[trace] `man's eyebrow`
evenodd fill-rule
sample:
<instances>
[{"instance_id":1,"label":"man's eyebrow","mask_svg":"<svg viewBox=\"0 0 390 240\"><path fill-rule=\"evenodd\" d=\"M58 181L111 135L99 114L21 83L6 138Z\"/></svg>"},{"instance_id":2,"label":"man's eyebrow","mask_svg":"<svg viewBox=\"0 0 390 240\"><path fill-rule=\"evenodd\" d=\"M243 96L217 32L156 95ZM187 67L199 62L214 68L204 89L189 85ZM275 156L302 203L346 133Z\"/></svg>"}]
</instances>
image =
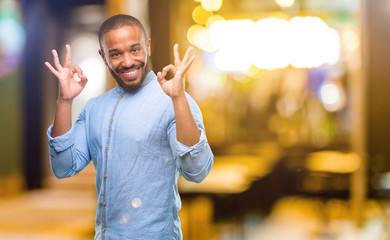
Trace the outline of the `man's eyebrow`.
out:
<instances>
[{"instance_id":1,"label":"man's eyebrow","mask_svg":"<svg viewBox=\"0 0 390 240\"><path fill-rule=\"evenodd\" d=\"M142 45L140 43L136 43L131 45L130 44L130 48L138 47ZM115 48L111 49L109 49L108 52L110 53L114 52L118 52L119 50Z\"/></svg>"},{"instance_id":2,"label":"man's eyebrow","mask_svg":"<svg viewBox=\"0 0 390 240\"><path fill-rule=\"evenodd\" d=\"M136 47L138 47L142 45L140 43L136 43L134 44L133 44L130 46L131 48Z\"/></svg>"},{"instance_id":3,"label":"man's eyebrow","mask_svg":"<svg viewBox=\"0 0 390 240\"><path fill-rule=\"evenodd\" d=\"M109 49L108 51L109 53L113 52L117 52L119 50L115 48L113 49Z\"/></svg>"}]
</instances>

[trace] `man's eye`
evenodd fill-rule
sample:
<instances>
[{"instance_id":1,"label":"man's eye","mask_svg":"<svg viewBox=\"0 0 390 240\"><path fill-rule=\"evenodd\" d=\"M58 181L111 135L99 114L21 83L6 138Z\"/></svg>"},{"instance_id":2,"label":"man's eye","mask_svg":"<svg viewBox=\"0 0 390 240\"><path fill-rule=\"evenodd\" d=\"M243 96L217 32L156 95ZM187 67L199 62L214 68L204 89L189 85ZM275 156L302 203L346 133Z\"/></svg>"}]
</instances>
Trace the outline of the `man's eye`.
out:
<instances>
[{"instance_id":1,"label":"man's eye","mask_svg":"<svg viewBox=\"0 0 390 240\"><path fill-rule=\"evenodd\" d=\"M131 52L136 53L140 51L140 49L139 48L135 48L131 50L133 51Z\"/></svg>"},{"instance_id":2,"label":"man's eye","mask_svg":"<svg viewBox=\"0 0 390 240\"><path fill-rule=\"evenodd\" d=\"M119 53L113 53L112 52L111 57L115 57L119 56Z\"/></svg>"}]
</instances>

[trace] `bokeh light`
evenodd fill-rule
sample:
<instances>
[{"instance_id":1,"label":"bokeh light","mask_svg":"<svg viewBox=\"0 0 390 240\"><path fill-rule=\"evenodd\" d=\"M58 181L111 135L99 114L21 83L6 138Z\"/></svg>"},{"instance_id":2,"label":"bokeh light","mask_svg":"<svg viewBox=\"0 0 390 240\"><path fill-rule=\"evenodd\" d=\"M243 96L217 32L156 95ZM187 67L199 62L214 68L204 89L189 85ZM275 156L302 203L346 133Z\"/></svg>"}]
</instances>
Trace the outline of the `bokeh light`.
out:
<instances>
[{"instance_id":1,"label":"bokeh light","mask_svg":"<svg viewBox=\"0 0 390 240\"><path fill-rule=\"evenodd\" d=\"M309 170L314 171L326 172L337 173L350 173L355 171L359 168L361 164L361 160L357 154L352 152L344 153L339 152L335 151L323 151L311 153L309 157L306 160L306 165Z\"/></svg>"},{"instance_id":2,"label":"bokeh light","mask_svg":"<svg viewBox=\"0 0 390 240\"><path fill-rule=\"evenodd\" d=\"M296 68L311 68L318 67L324 64L332 65L338 63L340 56L340 40L338 32L334 29L328 27L326 23L319 18L315 17L294 17L288 21L284 19L272 18L261 19L255 23L251 20L222 20L219 16L217 21L213 21L208 28L201 26L195 27L191 27L188 32L188 37L189 41L204 51L213 51L217 50L215 57L215 65L222 71L231 72L244 71L253 64L258 68L270 70L286 67L290 65Z\"/></svg>"},{"instance_id":3,"label":"bokeh light","mask_svg":"<svg viewBox=\"0 0 390 240\"><path fill-rule=\"evenodd\" d=\"M195 23L203 25L205 25L208 20L212 15L212 12L205 10L202 6L198 6L193 10L192 15L192 17Z\"/></svg>"},{"instance_id":4,"label":"bokeh light","mask_svg":"<svg viewBox=\"0 0 390 240\"><path fill-rule=\"evenodd\" d=\"M314 17L294 17L289 21L290 23L289 29L290 33L291 49L290 47L292 57L291 62L292 66L299 68L317 67L327 62L330 54L336 50L333 45L333 41L331 41L329 27L320 18Z\"/></svg>"},{"instance_id":5,"label":"bokeh light","mask_svg":"<svg viewBox=\"0 0 390 240\"><path fill-rule=\"evenodd\" d=\"M341 36L343 44L344 47L349 51L354 51L359 48L360 42L359 37L355 30L349 29L348 29L344 31Z\"/></svg>"},{"instance_id":6,"label":"bokeh light","mask_svg":"<svg viewBox=\"0 0 390 240\"><path fill-rule=\"evenodd\" d=\"M274 69L287 67L289 64L289 46L286 40L288 37L288 21L281 19L271 18L259 20L256 24L254 31L254 35L253 64L259 68L271 70Z\"/></svg>"},{"instance_id":7,"label":"bokeh light","mask_svg":"<svg viewBox=\"0 0 390 240\"><path fill-rule=\"evenodd\" d=\"M132 204L133 208L137 208L141 207L142 203L141 199L139 198L135 198L132 200Z\"/></svg>"},{"instance_id":8,"label":"bokeh light","mask_svg":"<svg viewBox=\"0 0 390 240\"><path fill-rule=\"evenodd\" d=\"M23 55L23 51L25 46L26 40L26 35L23 27L20 22L20 16L21 14L20 7L15 0L10 0L6 1L0 1L0 78L14 72L20 65Z\"/></svg>"},{"instance_id":9,"label":"bokeh light","mask_svg":"<svg viewBox=\"0 0 390 240\"><path fill-rule=\"evenodd\" d=\"M196 25L192 25L187 31L187 39L191 44L196 45L195 40L195 35L196 35L198 31L200 31L205 28L205 27L201 25L195 24Z\"/></svg>"},{"instance_id":10,"label":"bokeh light","mask_svg":"<svg viewBox=\"0 0 390 240\"><path fill-rule=\"evenodd\" d=\"M319 91L320 91L320 99L323 104L324 108L328 111L332 112L341 110L344 107L345 103L345 97L342 88L335 83L331 81L326 81L321 84Z\"/></svg>"},{"instance_id":11,"label":"bokeh light","mask_svg":"<svg viewBox=\"0 0 390 240\"><path fill-rule=\"evenodd\" d=\"M222 6L222 2L223 4L222 0L202 0L201 3L202 7L207 10L210 11L218 11Z\"/></svg>"},{"instance_id":12,"label":"bokeh light","mask_svg":"<svg viewBox=\"0 0 390 240\"><path fill-rule=\"evenodd\" d=\"M223 16L219 15L213 15L211 16L207 19L206 25L207 26L205 27L209 29L212 23L216 22L217 21L221 21L226 19Z\"/></svg>"},{"instance_id":13,"label":"bokeh light","mask_svg":"<svg viewBox=\"0 0 390 240\"><path fill-rule=\"evenodd\" d=\"M124 226L125 225L127 225L129 223L130 219L130 215L126 213L126 214L121 215L120 220L119 218L119 223Z\"/></svg>"},{"instance_id":14,"label":"bokeh light","mask_svg":"<svg viewBox=\"0 0 390 240\"><path fill-rule=\"evenodd\" d=\"M210 39L213 44L219 47L219 49L215 57L215 61L216 65L220 70L227 71L243 71L251 66L251 51L253 51L252 46L252 33L254 22L250 20L232 20L230 21L218 21L213 23L210 27Z\"/></svg>"},{"instance_id":15,"label":"bokeh light","mask_svg":"<svg viewBox=\"0 0 390 240\"><path fill-rule=\"evenodd\" d=\"M281 7L290 7L294 4L295 0L275 0L276 3Z\"/></svg>"}]
</instances>

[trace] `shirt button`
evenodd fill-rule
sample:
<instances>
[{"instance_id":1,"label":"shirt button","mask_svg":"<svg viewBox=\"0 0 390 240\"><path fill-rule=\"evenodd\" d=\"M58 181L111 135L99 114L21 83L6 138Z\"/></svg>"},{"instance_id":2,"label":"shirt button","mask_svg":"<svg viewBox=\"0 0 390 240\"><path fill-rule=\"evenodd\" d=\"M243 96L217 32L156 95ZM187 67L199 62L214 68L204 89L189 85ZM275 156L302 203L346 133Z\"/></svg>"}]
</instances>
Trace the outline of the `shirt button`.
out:
<instances>
[{"instance_id":1,"label":"shirt button","mask_svg":"<svg viewBox=\"0 0 390 240\"><path fill-rule=\"evenodd\" d=\"M121 95L121 98L124 98L124 95Z\"/></svg>"},{"instance_id":2,"label":"shirt button","mask_svg":"<svg viewBox=\"0 0 390 240\"><path fill-rule=\"evenodd\" d=\"M112 123L115 121L112 119L109 121Z\"/></svg>"},{"instance_id":3,"label":"shirt button","mask_svg":"<svg viewBox=\"0 0 390 240\"><path fill-rule=\"evenodd\" d=\"M109 150L109 146L107 146L106 149Z\"/></svg>"},{"instance_id":4,"label":"shirt button","mask_svg":"<svg viewBox=\"0 0 390 240\"><path fill-rule=\"evenodd\" d=\"M104 178L107 178L109 176L106 174L105 173Z\"/></svg>"},{"instance_id":5,"label":"shirt button","mask_svg":"<svg viewBox=\"0 0 390 240\"><path fill-rule=\"evenodd\" d=\"M105 207L107 203L105 202L103 202L103 204Z\"/></svg>"},{"instance_id":6,"label":"shirt button","mask_svg":"<svg viewBox=\"0 0 390 240\"><path fill-rule=\"evenodd\" d=\"M105 232L106 230L106 228L103 228L102 231Z\"/></svg>"}]
</instances>

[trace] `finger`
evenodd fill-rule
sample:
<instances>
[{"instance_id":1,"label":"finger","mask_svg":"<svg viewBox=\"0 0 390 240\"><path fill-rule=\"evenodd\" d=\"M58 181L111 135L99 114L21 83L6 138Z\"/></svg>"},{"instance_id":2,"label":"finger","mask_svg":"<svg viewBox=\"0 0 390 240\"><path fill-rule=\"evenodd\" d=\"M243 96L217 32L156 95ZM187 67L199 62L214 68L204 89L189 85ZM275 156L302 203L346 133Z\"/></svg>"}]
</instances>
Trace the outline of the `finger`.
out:
<instances>
[{"instance_id":1,"label":"finger","mask_svg":"<svg viewBox=\"0 0 390 240\"><path fill-rule=\"evenodd\" d=\"M189 47L187 50L185 55L182 61L183 62L186 64L193 49L193 47Z\"/></svg>"},{"instance_id":2,"label":"finger","mask_svg":"<svg viewBox=\"0 0 390 240\"><path fill-rule=\"evenodd\" d=\"M175 44L174 47L174 62L175 66L181 65L180 64L181 62L178 49L178 44Z\"/></svg>"},{"instance_id":3,"label":"finger","mask_svg":"<svg viewBox=\"0 0 390 240\"><path fill-rule=\"evenodd\" d=\"M196 57L194 56L193 56L184 64L183 65L184 61L183 62L179 69L177 71L175 75L184 75L189 68L191 64L192 64Z\"/></svg>"},{"instance_id":4,"label":"finger","mask_svg":"<svg viewBox=\"0 0 390 240\"><path fill-rule=\"evenodd\" d=\"M50 71L58 78L59 77L59 73L49 62L45 62L45 64Z\"/></svg>"},{"instance_id":5,"label":"finger","mask_svg":"<svg viewBox=\"0 0 390 240\"><path fill-rule=\"evenodd\" d=\"M165 76L162 76L164 75L160 72L158 72L157 75L157 79L160 84L161 85L165 83L166 81Z\"/></svg>"},{"instance_id":6,"label":"finger","mask_svg":"<svg viewBox=\"0 0 390 240\"><path fill-rule=\"evenodd\" d=\"M85 87L86 83L87 85L88 80L86 76L84 75L83 74L80 78L79 84L83 87Z\"/></svg>"},{"instance_id":7,"label":"finger","mask_svg":"<svg viewBox=\"0 0 390 240\"><path fill-rule=\"evenodd\" d=\"M83 75L84 77L82 69L77 65L75 65L71 68L73 72L77 73L78 77L81 79L82 77Z\"/></svg>"},{"instance_id":8,"label":"finger","mask_svg":"<svg viewBox=\"0 0 390 240\"><path fill-rule=\"evenodd\" d=\"M66 44L66 54L64 66L66 68L70 68L71 66L71 50L70 45Z\"/></svg>"},{"instance_id":9,"label":"finger","mask_svg":"<svg viewBox=\"0 0 390 240\"><path fill-rule=\"evenodd\" d=\"M191 57L187 63L185 64L183 68L184 72L186 72L191 65L195 59L196 57L195 56L191 56Z\"/></svg>"},{"instance_id":10,"label":"finger","mask_svg":"<svg viewBox=\"0 0 390 240\"><path fill-rule=\"evenodd\" d=\"M161 73L162 71L162 75L165 79L165 77L169 71L172 71L175 75L176 70L175 72L175 66L174 66L171 64L166 66L162 69Z\"/></svg>"},{"instance_id":11,"label":"finger","mask_svg":"<svg viewBox=\"0 0 390 240\"><path fill-rule=\"evenodd\" d=\"M164 77L161 72L158 72L157 75L157 79L160 81L164 79Z\"/></svg>"},{"instance_id":12,"label":"finger","mask_svg":"<svg viewBox=\"0 0 390 240\"><path fill-rule=\"evenodd\" d=\"M62 68L61 64L60 64L57 51L54 49L53 48L52 52L54 60L54 64L56 67L59 72Z\"/></svg>"}]
</instances>

